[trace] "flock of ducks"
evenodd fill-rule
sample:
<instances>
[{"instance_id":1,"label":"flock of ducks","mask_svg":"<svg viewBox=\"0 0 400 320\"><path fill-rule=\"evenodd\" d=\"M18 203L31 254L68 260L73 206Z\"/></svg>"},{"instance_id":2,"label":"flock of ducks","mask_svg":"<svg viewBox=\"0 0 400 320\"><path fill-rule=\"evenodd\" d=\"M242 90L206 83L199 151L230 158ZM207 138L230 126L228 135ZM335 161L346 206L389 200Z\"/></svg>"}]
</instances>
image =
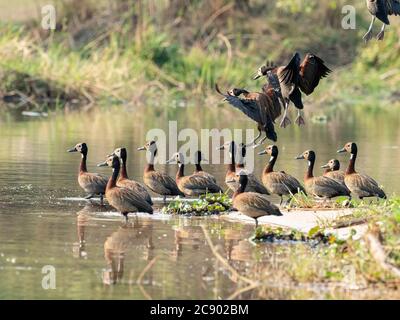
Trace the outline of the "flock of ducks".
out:
<instances>
[{"instance_id":1,"label":"flock of ducks","mask_svg":"<svg viewBox=\"0 0 400 320\"><path fill-rule=\"evenodd\" d=\"M350 161L345 172L340 171L340 164L338 160L333 159L323 166L326 170L322 176L314 176L313 171L316 159L316 153L309 149L294 159L307 159L308 165L304 178L304 186L294 177L283 171L274 171L279 152L276 145L267 146L259 155L269 155L269 160L261 174L261 181L253 174L246 172L245 165L246 150L248 146L230 141L217 148L221 150L228 150L231 160L227 167L225 182L228 188L234 192L232 197L233 209L254 219L257 227L259 217L267 215L282 215L280 209L268 199L267 195L278 195L281 199L280 206L284 196L291 198L294 194L302 192L311 196L325 200L340 196L349 196L356 195L361 199L368 197L386 198L384 191L380 188L377 182L370 177L356 172L355 166L358 150L356 143L352 142L347 143L338 153L346 152L350 153ZM82 189L87 193L86 200L99 195L102 203L104 194L110 205L120 212L128 220L128 213L143 212L153 214L153 203L147 188L153 192L162 196L166 202L166 196L196 197L203 194L224 192L218 184L214 176L202 169L200 161L204 160L201 150L195 153L195 171L189 175L185 175L185 161L182 153L175 153L167 163L176 163L178 167L175 179L163 172L157 171L154 166L154 161L157 154L157 145L155 141L150 141L137 150L145 150L150 153L150 160L144 168L143 179L144 185L129 178L126 170L127 154L126 148L118 148L97 166L112 168L112 175L108 177L97 173L89 173L86 166L88 151L87 143L79 143L67 152L81 152L81 160L79 168L78 182Z\"/></svg>"},{"instance_id":2,"label":"flock of ducks","mask_svg":"<svg viewBox=\"0 0 400 320\"><path fill-rule=\"evenodd\" d=\"M267 138L276 143L278 138L274 125L276 120L283 114L280 127L284 128L291 123L287 113L291 102L297 110L296 124L300 126L306 124L302 115L303 105L302 94L311 95L323 78L328 76L331 71L321 58L311 53L307 53L302 61L299 54L295 53L288 64L279 66L269 62L259 68L253 79L266 77L267 81L262 87L261 92L251 92L243 88L234 88L223 94L216 84L216 91L223 96L223 100L241 111L256 123L259 133L250 144L237 144L233 141L228 141L217 149L227 150L230 156L230 162L227 167L225 183L228 188L233 191L233 209L255 219L257 227L259 217L266 215L282 215L278 206L271 203L267 195L279 195L281 205L285 196L289 198L300 192L325 201L340 196L350 197L355 195L362 199L366 197L386 198L385 193L371 177L356 172L355 165L358 149L356 143L350 142L337 152L349 152L350 159L346 172L340 171L340 163L336 158L321 167L326 169L322 176L314 176L314 167L316 160L316 153L310 149L295 158L307 160L307 168L304 178L304 186L294 177L283 171L273 171L280 151L276 145L267 146L259 155L269 155L269 160L262 173L261 179L245 170L245 160L248 147L259 147ZM80 152L82 157L79 169L78 182L87 194L86 199L99 195L102 203L104 194L110 205L123 214L127 220L128 213L139 212L153 213L153 201L147 189L162 196L165 204L167 196L194 197L208 193L223 193L214 176L202 170L201 163L204 159L201 151L196 152L194 161L196 170L190 175L185 174L185 159L182 153L176 153L166 163L176 163L178 167L175 179L163 172L157 171L154 166L158 150L156 141L150 141L137 150L149 152L150 157L143 174L143 184L128 178L127 170L127 148L118 148L97 166L112 168L112 174L109 178L100 174L88 172L86 164L88 151L87 143L79 143L67 152ZM382 20L382 9L387 15L400 13L400 4L398 0L382 1L366 1L372 15ZM379 37L383 38L384 28Z\"/></svg>"}]
</instances>

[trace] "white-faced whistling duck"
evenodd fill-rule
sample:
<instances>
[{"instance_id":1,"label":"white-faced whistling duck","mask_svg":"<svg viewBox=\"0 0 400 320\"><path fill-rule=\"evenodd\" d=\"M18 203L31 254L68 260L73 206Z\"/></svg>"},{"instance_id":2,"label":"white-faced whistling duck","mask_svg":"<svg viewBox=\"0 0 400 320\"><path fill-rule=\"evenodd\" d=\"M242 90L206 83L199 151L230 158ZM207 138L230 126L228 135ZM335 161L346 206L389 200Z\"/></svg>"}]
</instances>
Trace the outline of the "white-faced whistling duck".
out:
<instances>
[{"instance_id":1,"label":"white-faced whistling duck","mask_svg":"<svg viewBox=\"0 0 400 320\"><path fill-rule=\"evenodd\" d=\"M127 158L127 152L126 148L119 148L115 149L112 155L115 155L120 159L121 163L121 169L119 177L118 176L117 186L121 187L125 187L134 191L139 194L151 205L153 205L153 203L150 195L145 186L138 182L130 179L128 178L126 166Z\"/></svg>"},{"instance_id":2,"label":"white-faced whistling duck","mask_svg":"<svg viewBox=\"0 0 400 320\"><path fill-rule=\"evenodd\" d=\"M234 192L232 200L233 200L232 205L233 209L238 211L243 214L254 219L256 223L256 229L258 225L258 218L264 216L268 215L272 215L281 216L282 214L277 206L276 206L269 201L266 195L261 194L252 192L245 192L246 187L248 180L247 174L244 170L240 170L237 174L239 178L239 185L238 189Z\"/></svg>"},{"instance_id":3,"label":"white-faced whistling duck","mask_svg":"<svg viewBox=\"0 0 400 320\"><path fill-rule=\"evenodd\" d=\"M342 171L340 171L340 164L339 160L335 159L331 159L328 163L320 167L322 168L326 169L325 170L323 174L325 176L333 179L343 184L344 184L344 179L345 173Z\"/></svg>"},{"instance_id":4,"label":"white-faced whistling duck","mask_svg":"<svg viewBox=\"0 0 400 320\"><path fill-rule=\"evenodd\" d=\"M390 22L388 18L389 15L400 15L400 0L366 0L367 7L370 14L371 14L372 18L369 28L367 32L364 36L363 39L367 42L372 39L372 29L376 18L378 18L383 24L380 32L378 33L377 38L379 40L384 40L384 33L386 25L390 25Z\"/></svg>"},{"instance_id":5,"label":"white-faced whistling duck","mask_svg":"<svg viewBox=\"0 0 400 320\"><path fill-rule=\"evenodd\" d=\"M145 150L149 152L151 157L149 162L144 169L143 180L145 184L148 188L154 192L163 196L164 204L166 201L166 196L185 196L179 189L174 179L165 173L161 172L155 170L154 165L154 161L157 154L157 146L155 141L148 141L143 147L139 147L138 150L139 151Z\"/></svg>"},{"instance_id":6,"label":"white-faced whistling duck","mask_svg":"<svg viewBox=\"0 0 400 320\"><path fill-rule=\"evenodd\" d=\"M214 183L216 183L216 178L212 175L209 173L204 171L201 166L201 161L207 161L203 156L202 152L199 150L200 151L196 151L194 157L195 169L193 173L194 174L203 176L210 180Z\"/></svg>"},{"instance_id":7,"label":"white-faced whistling duck","mask_svg":"<svg viewBox=\"0 0 400 320\"><path fill-rule=\"evenodd\" d=\"M372 178L366 175L355 172L355 164L357 156L358 150L356 143L349 142L342 149L338 150L338 153L346 152L350 153L350 161L345 173L345 177L344 180L346 185L352 193L356 195L361 199L365 197L376 197L386 199L386 195L384 191L380 188L377 182Z\"/></svg>"},{"instance_id":8,"label":"white-faced whistling duck","mask_svg":"<svg viewBox=\"0 0 400 320\"><path fill-rule=\"evenodd\" d=\"M144 197L132 190L124 187L117 186L117 181L120 170L121 165L118 156L114 155L115 156L109 156L105 162L98 164L99 167L107 166L112 168L112 175L109 179L107 183L106 190L106 196L108 203L125 216L126 220L128 219L128 214L135 212L145 212L151 214L153 214L152 206L148 203Z\"/></svg>"},{"instance_id":9,"label":"white-faced whistling duck","mask_svg":"<svg viewBox=\"0 0 400 320\"><path fill-rule=\"evenodd\" d=\"M274 145L269 145L265 150L258 153L259 155L263 155L267 154L271 156L268 163L265 167L262 173L262 182L269 192L269 193L278 195L280 198L280 206L282 203L284 195L291 197L293 195L299 192L306 193L303 187L298 180L294 177L288 174L283 171L278 172L274 171L274 166L278 157L279 152L278 147Z\"/></svg>"},{"instance_id":10,"label":"white-faced whistling duck","mask_svg":"<svg viewBox=\"0 0 400 320\"><path fill-rule=\"evenodd\" d=\"M269 195L268 191L255 175L252 173L248 173L248 171L246 171L248 180L245 192L255 192L257 193ZM241 143L238 146L238 159L236 162L236 172L240 172L240 170L244 170L245 168L245 159L247 152L247 147L245 144Z\"/></svg>"},{"instance_id":11,"label":"white-faced whistling duck","mask_svg":"<svg viewBox=\"0 0 400 320\"><path fill-rule=\"evenodd\" d=\"M280 108L276 111L273 102L266 94L255 92L249 92L243 89L234 88L225 94L222 93L216 84L216 91L223 96L225 101L226 101L234 107L240 110L251 119L256 122L259 133L252 143L256 145L256 141L261 137L263 131L266 135L255 147L259 145L267 138L273 141L277 141L277 135L274 126L274 121L280 114Z\"/></svg>"},{"instance_id":12,"label":"white-faced whistling duck","mask_svg":"<svg viewBox=\"0 0 400 320\"><path fill-rule=\"evenodd\" d=\"M346 196L350 197L350 192L348 188L335 180L327 177L323 176L314 177L313 170L316 158L315 152L311 150L307 150L301 155L300 155L294 159L304 159L308 161L308 169L306 172L304 179L305 188L308 194L318 198L329 199L340 196Z\"/></svg>"},{"instance_id":13,"label":"white-faced whistling duck","mask_svg":"<svg viewBox=\"0 0 400 320\"><path fill-rule=\"evenodd\" d=\"M88 148L86 143L78 143L76 146L66 151L69 152L77 152L81 153L81 160L79 170L78 178L78 182L81 188L88 194L84 199L92 199L95 195L99 195L101 200L101 204L103 204L103 197L105 193L106 185L107 185L108 177L104 175L96 173L89 173L87 170L87 166L86 164L87 160Z\"/></svg>"},{"instance_id":14,"label":"white-faced whistling duck","mask_svg":"<svg viewBox=\"0 0 400 320\"><path fill-rule=\"evenodd\" d=\"M301 110L304 108L301 91L307 95L310 95L318 85L320 80L328 75L332 71L326 67L323 60L315 55L310 53L307 53L303 61L301 62L299 53L295 53L289 64L285 66L273 67L265 65L261 67L253 78L255 80L263 76L267 76L269 71L271 71L278 76L281 88L281 93L285 101L285 108L284 115L280 124L281 127L285 127L291 122L287 116L288 108L290 102L293 102L298 111L298 115L295 123L299 125L304 125L304 120L301 114ZM262 87L265 94L274 85L268 83Z\"/></svg>"},{"instance_id":15,"label":"white-faced whistling duck","mask_svg":"<svg viewBox=\"0 0 400 320\"><path fill-rule=\"evenodd\" d=\"M230 163L227 165L227 169L225 177L225 182L229 189L233 191L234 192L236 191L239 185L235 179L236 175L236 167L235 160L237 152L237 148L235 143L234 141L230 141L217 148L217 150L223 150L228 149L228 153L231 159Z\"/></svg>"},{"instance_id":16,"label":"white-faced whistling duck","mask_svg":"<svg viewBox=\"0 0 400 320\"><path fill-rule=\"evenodd\" d=\"M184 175L184 168L185 164L184 161L184 157L182 153L175 153L171 159L166 162L169 163L176 162L178 165L178 170L176 176L176 183L180 191L184 193L187 196L197 196L208 193L216 193L223 192L221 188L215 183L209 179L203 176L194 174L187 176Z\"/></svg>"},{"instance_id":17,"label":"white-faced whistling duck","mask_svg":"<svg viewBox=\"0 0 400 320\"><path fill-rule=\"evenodd\" d=\"M242 142L238 147L234 141L228 141L221 146L216 149L223 150L227 149L230 157L231 161L228 165L227 171L225 177L225 182L229 189L231 189L234 193L238 188L239 184L238 182L239 176L236 175L236 173L244 168L244 159L246 155L246 146ZM267 190L257 178L254 174L247 174L247 179L246 188L245 192L255 192L268 195L269 194ZM236 163L236 158L238 160Z\"/></svg>"}]
</instances>

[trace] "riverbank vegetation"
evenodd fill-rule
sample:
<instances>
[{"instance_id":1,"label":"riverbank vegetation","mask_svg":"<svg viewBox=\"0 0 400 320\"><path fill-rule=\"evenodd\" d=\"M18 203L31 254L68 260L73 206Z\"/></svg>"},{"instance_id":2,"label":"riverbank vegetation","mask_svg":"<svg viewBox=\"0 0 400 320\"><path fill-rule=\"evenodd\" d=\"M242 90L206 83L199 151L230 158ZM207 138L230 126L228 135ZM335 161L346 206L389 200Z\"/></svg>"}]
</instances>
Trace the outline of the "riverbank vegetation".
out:
<instances>
[{"instance_id":1,"label":"riverbank vegetation","mask_svg":"<svg viewBox=\"0 0 400 320\"><path fill-rule=\"evenodd\" d=\"M372 42L367 46L362 43L362 35L368 24L369 16L363 4L357 4L357 30L344 30L341 26L342 8L346 1L316 0L299 1L289 0L266 1L206 0L190 2L179 0L144 0L132 2L128 1L55 1L57 16L56 30L48 31L41 29L41 15L25 17L19 21L1 22L0 27L0 92L7 102L14 102L22 108L35 109L75 109L81 106L123 104L134 106L144 104L151 99L167 106L174 100L192 100L198 97L202 104L213 105L218 102L218 97L213 93L215 82L223 88L234 85L257 89L262 84L251 80L252 73L268 59L277 63L286 63L294 51L318 53L336 71L321 87L315 95L307 99L307 103L320 106L333 105L372 105L376 102L382 105L382 100L395 102L398 94L395 84L399 76L396 68L400 68L400 60L397 55L399 42L400 26L393 23L383 43Z\"/></svg>"}]
</instances>

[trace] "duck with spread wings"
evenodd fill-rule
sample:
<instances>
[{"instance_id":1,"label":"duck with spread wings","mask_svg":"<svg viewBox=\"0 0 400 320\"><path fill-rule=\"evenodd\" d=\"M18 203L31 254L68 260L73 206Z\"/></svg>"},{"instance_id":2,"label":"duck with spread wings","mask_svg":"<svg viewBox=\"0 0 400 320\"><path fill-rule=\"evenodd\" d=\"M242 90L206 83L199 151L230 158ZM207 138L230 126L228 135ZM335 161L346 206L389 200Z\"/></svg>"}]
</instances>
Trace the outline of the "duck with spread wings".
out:
<instances>
[{"instance_id":1,"label":"duck with spread wings","mask_svg":"<svg viewBox=\"0 0 400 320\"><path fill-rule=\"evenodd\" d=\"M234 107L240 110L251 119L256 122L259 133L257 137L250 143L258 146L267 138L273 141L277 141L277 135L274 126L274 120L280 116L281 112L280 106L275 104L276 103L280 104L269 97L269 96L263 93L255 92L250 92L241 88L235 88L230 90L225 94L223 94L216 83L216 91L224 97L224 100ZM261 136L263 131L265 133L265 137L257 144L256 143Z\"/></svg>"},{"instance_id":2,"label":"duck with spread wings","mask_svg":"<svg viewBox=\"0 0 400 320\"><path fill-rule=\"evenodd\" d=\"M326 77L331 71L325 64L324 60L313 54L309 53L308 52L302 62L299 53L295 53L290 62L285 66L273 66L265 65L259 68L256 75L252 78L255 80L263 76L267 76L269 82L263 86L263 91L266 95L271 89L276 88L276 84L270 82L275 78L269 76L271 72L276 75L279 80L282 95L284 102L284 115L280 124L281 127L285 127L291 123L290 119L288 118L287 113L290 102L292 102L298 110L298 116L295 122L300 126L305 124L301 111L304 107L302 100L302 92L308 95L312 94L322 78Z\"/></svg>"}]
</instances>

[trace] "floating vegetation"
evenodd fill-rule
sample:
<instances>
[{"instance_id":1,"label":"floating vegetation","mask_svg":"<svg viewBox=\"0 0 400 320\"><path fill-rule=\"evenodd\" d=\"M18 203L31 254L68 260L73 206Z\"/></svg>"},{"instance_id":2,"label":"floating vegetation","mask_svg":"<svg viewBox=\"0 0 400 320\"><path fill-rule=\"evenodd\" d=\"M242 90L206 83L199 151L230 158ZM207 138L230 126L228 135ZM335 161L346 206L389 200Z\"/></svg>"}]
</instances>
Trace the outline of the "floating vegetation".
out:
<instances>
[{"instance_id":1,"label":"floating vegetation","mask_svg":"<svg viewBox=\"0 0 400 320\"><path fill-rule=\"evenodd\" d=\"M165 214L178 215L201 216L220 214L223 212L225 212L231 208L232 202L230 198L227 194L219 193L221 194L209 194L201 195L200 198L190 202L184 199L177 199L171 202L166 206L162 208L161 213Z\"/></svg>"},{"instance_id":2,"label":"floating vegetation","mask_svg":"<svg viewBox=\"0 0 400 320\"><path fill-rule=\"evenodd\" d=\"M255 237L254 235L253 241L258 242L269 242L284 241L305 242L309 242L314 245L322 243L323 244L336 244L343 243L343 241L339 240L335 235L331 234L325 234L323 229L317 226L311 229L308 233L304 233L300 231L293 229L277 227L258 227L255 232Z\"/></svg>"}]
</instances>

